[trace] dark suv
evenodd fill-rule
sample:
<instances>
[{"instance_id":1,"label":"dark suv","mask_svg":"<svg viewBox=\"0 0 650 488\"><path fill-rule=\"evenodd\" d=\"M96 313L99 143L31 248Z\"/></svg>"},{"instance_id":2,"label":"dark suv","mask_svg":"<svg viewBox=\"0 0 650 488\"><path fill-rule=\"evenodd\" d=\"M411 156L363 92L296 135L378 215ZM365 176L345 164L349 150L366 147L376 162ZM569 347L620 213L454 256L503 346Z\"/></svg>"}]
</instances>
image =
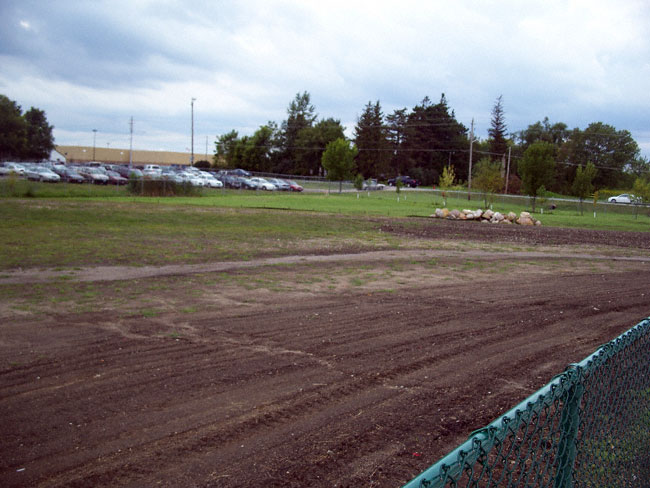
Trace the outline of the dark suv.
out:
<instances>
[{"instance_id":1,"label":"dark suv","mask_svg":"<svg viewBox=\"0 0 650 488\"><path fill-rule=\"evenodd\" d=\"M396 186L396 181L401 181L401 182L403 186L407 186L412 188L416 188L419 184L418 181L413 178L412 177L403 175L405 176L399 176L395 178L392 178L388 180L388 185L391 186Z\"/></svg>"}]
</instances>

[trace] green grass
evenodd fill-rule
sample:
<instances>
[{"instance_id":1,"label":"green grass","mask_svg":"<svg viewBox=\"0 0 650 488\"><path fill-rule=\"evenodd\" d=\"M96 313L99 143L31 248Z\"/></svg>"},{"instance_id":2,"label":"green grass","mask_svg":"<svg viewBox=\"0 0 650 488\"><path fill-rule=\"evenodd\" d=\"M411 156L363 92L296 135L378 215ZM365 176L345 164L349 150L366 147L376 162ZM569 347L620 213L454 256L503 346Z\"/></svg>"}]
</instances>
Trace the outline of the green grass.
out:
<instances>
[{"instance_id":1,"label":"green grass","mask_svg":"<svg viewBox=\"0 0 650 488\"><path fill-rule=\"evenodd\" d=\"M412 245L412 239L379 232L380 224L372 217L427 217L442 203L439 195L429 191L402 191L399 201L395 192L384 191L352 193L308 193L298 194L205 190L202 197L145 198L124 196L123 188L92 187L81 185L53 185L30 183L39 186L36 191L37 198L0 198L0 270L21 267L56 267L62 270L60 282L69 280L71 275L64 270L86 265L161 265L175 263L199 263L209 261L248 260L263 257L287 255L309 249L312 253L352 250L395 249ZM615 213L610 209L594 216L589 210L580 215L576 208L563 207L543 215L535 214L547 226L554 226L635 231L650 231L650 219L646 208L639 215ZM482 201L448 198L448 208L480 208ZM504 201L495 204L494 209L504 212L525 210L526 206ZM108 191L113 196L84 196L66 193L89 191L88 187L99 193ZM403 225L423 225L424 219L402 219ZM57 198L38 198L41 192L57 192Z\"/></svg>"}]
</instances>

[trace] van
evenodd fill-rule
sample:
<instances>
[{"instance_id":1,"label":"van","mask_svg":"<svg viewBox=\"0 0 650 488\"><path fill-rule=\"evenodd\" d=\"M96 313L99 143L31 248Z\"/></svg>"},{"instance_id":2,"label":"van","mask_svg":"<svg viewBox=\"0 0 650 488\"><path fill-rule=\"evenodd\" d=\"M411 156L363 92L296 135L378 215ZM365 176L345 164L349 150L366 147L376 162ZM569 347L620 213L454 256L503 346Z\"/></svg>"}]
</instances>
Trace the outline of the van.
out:
<instances>
[{"instance_id":1,"label":"van","mask_svg":"<svg viewBox=\"0 0 650 488\"><path fill-rule=\"evenodd\" d=\"M152 164L149 164L145 165L142 171L144 175L153 176L160 176L162 173L162 168L158 165Z\"/></svg>"}]
</instances>

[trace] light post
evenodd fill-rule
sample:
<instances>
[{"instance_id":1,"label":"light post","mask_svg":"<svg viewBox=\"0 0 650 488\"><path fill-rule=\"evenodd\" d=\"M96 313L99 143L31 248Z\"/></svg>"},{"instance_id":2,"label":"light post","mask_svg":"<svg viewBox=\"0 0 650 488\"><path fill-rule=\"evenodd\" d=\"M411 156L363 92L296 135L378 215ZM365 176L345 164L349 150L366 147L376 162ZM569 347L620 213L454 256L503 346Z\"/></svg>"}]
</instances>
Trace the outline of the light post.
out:
<instances>
[{"instance_id":1,"label":"light post","mask_svg":"<svg viewBox=\"0 0 650 488\"><path fill-rule=\"evenodd\" d=\"M193 110L194 102L197 98L191 98L191 149L190 166L194 166L194 114Z\"/></svg>"},{"instance_id":2,"label":"light post","mask_svg":"<svg viewBox=\"0 0 650 488\"><path fill-rule=\"evenodd\" d=\"M93 129L93 161L95 161L96 147L96 137L97 129Z\"/></svg>"}]
</instances>

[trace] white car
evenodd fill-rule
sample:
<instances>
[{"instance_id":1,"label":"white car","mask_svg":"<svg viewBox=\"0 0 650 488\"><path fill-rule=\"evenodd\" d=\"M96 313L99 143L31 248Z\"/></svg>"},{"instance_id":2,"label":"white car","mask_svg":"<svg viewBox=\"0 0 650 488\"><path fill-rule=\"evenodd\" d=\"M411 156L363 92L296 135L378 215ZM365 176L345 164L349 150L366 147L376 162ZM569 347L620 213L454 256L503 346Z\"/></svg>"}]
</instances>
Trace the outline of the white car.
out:
<instances>
[{"instance_id":1,"label":"white car","mask_svg":"<svg viewBox=\"0 0 650 488\"><path fill-rule=\"evenodd\" d=\"M265 190L269 191L273 191L277 189L275 185L260 177L254 177L249 179L257 186L257 189Z\"/></svg>"},{"instance_id":2,"label":"white car","mask_svg":"<svg viewBox=\"0 0 650 488\"><path fill-rule=\"evenodd\" d=\"M0 175L5 176L5 175L16 174L20 176L23 176L25 172L25 167L17 163L13 162L6 162L2 165L0 165Z\"/></svg>"},{"instance_id":3,"label":"white car","mask_svg":"<svg viewBox=\"0 0 650 488\"><path fill-rule=\"evenodd\" d=\"M376 179L371 179L364 181L362 186L362 190L383 190L385 187L385 185L381 183L378 183Z\"/></svg>"},{"instance_id":4,"label":"white car","mask_svg":"<svg viewBox=\"0 0 650 488\"><path fill-rule=\"evenodd\" d=\"M185 171L178 174L183 178L184 181L188 182L192 185L194 186L201 187L205 186L205 182L204 179L194 173Z\"/></svg>"},{"instance_id":5,"label":"white car","mask_svg":"<svg viewBox=\"0 0 650 488\"><path fill-rule=\"evenodd\" d=\"M145 165L142 171L144 176L153 179L157 179L162 177L162 169L159 165L151 164L147 164L149 165Z\"/></svg>"},{"instance_id":6,"label":"white car","mask_svg":"<svg viewBox=\"0 0 650 488\"><path fill-rule=\"evenodd\" d=\"M213 188L221 188L223 187L223 183L212 175L213 174L206 172L202 171L201 170L200 175L203 179L205 184L205 186Z\"/></svg>"},{"instance_id":7,"label":"white car","mask_svg":"<svg viewBox=\"0 0 650 488\"><path fill-rule=\"evenodd\" d=\"M640 199L634 195L632 194L621 194L621 195L610 197L608 200L609 203L622 203L626 204L635 203L639 203Z\"/></svg>"}]
</instances>

